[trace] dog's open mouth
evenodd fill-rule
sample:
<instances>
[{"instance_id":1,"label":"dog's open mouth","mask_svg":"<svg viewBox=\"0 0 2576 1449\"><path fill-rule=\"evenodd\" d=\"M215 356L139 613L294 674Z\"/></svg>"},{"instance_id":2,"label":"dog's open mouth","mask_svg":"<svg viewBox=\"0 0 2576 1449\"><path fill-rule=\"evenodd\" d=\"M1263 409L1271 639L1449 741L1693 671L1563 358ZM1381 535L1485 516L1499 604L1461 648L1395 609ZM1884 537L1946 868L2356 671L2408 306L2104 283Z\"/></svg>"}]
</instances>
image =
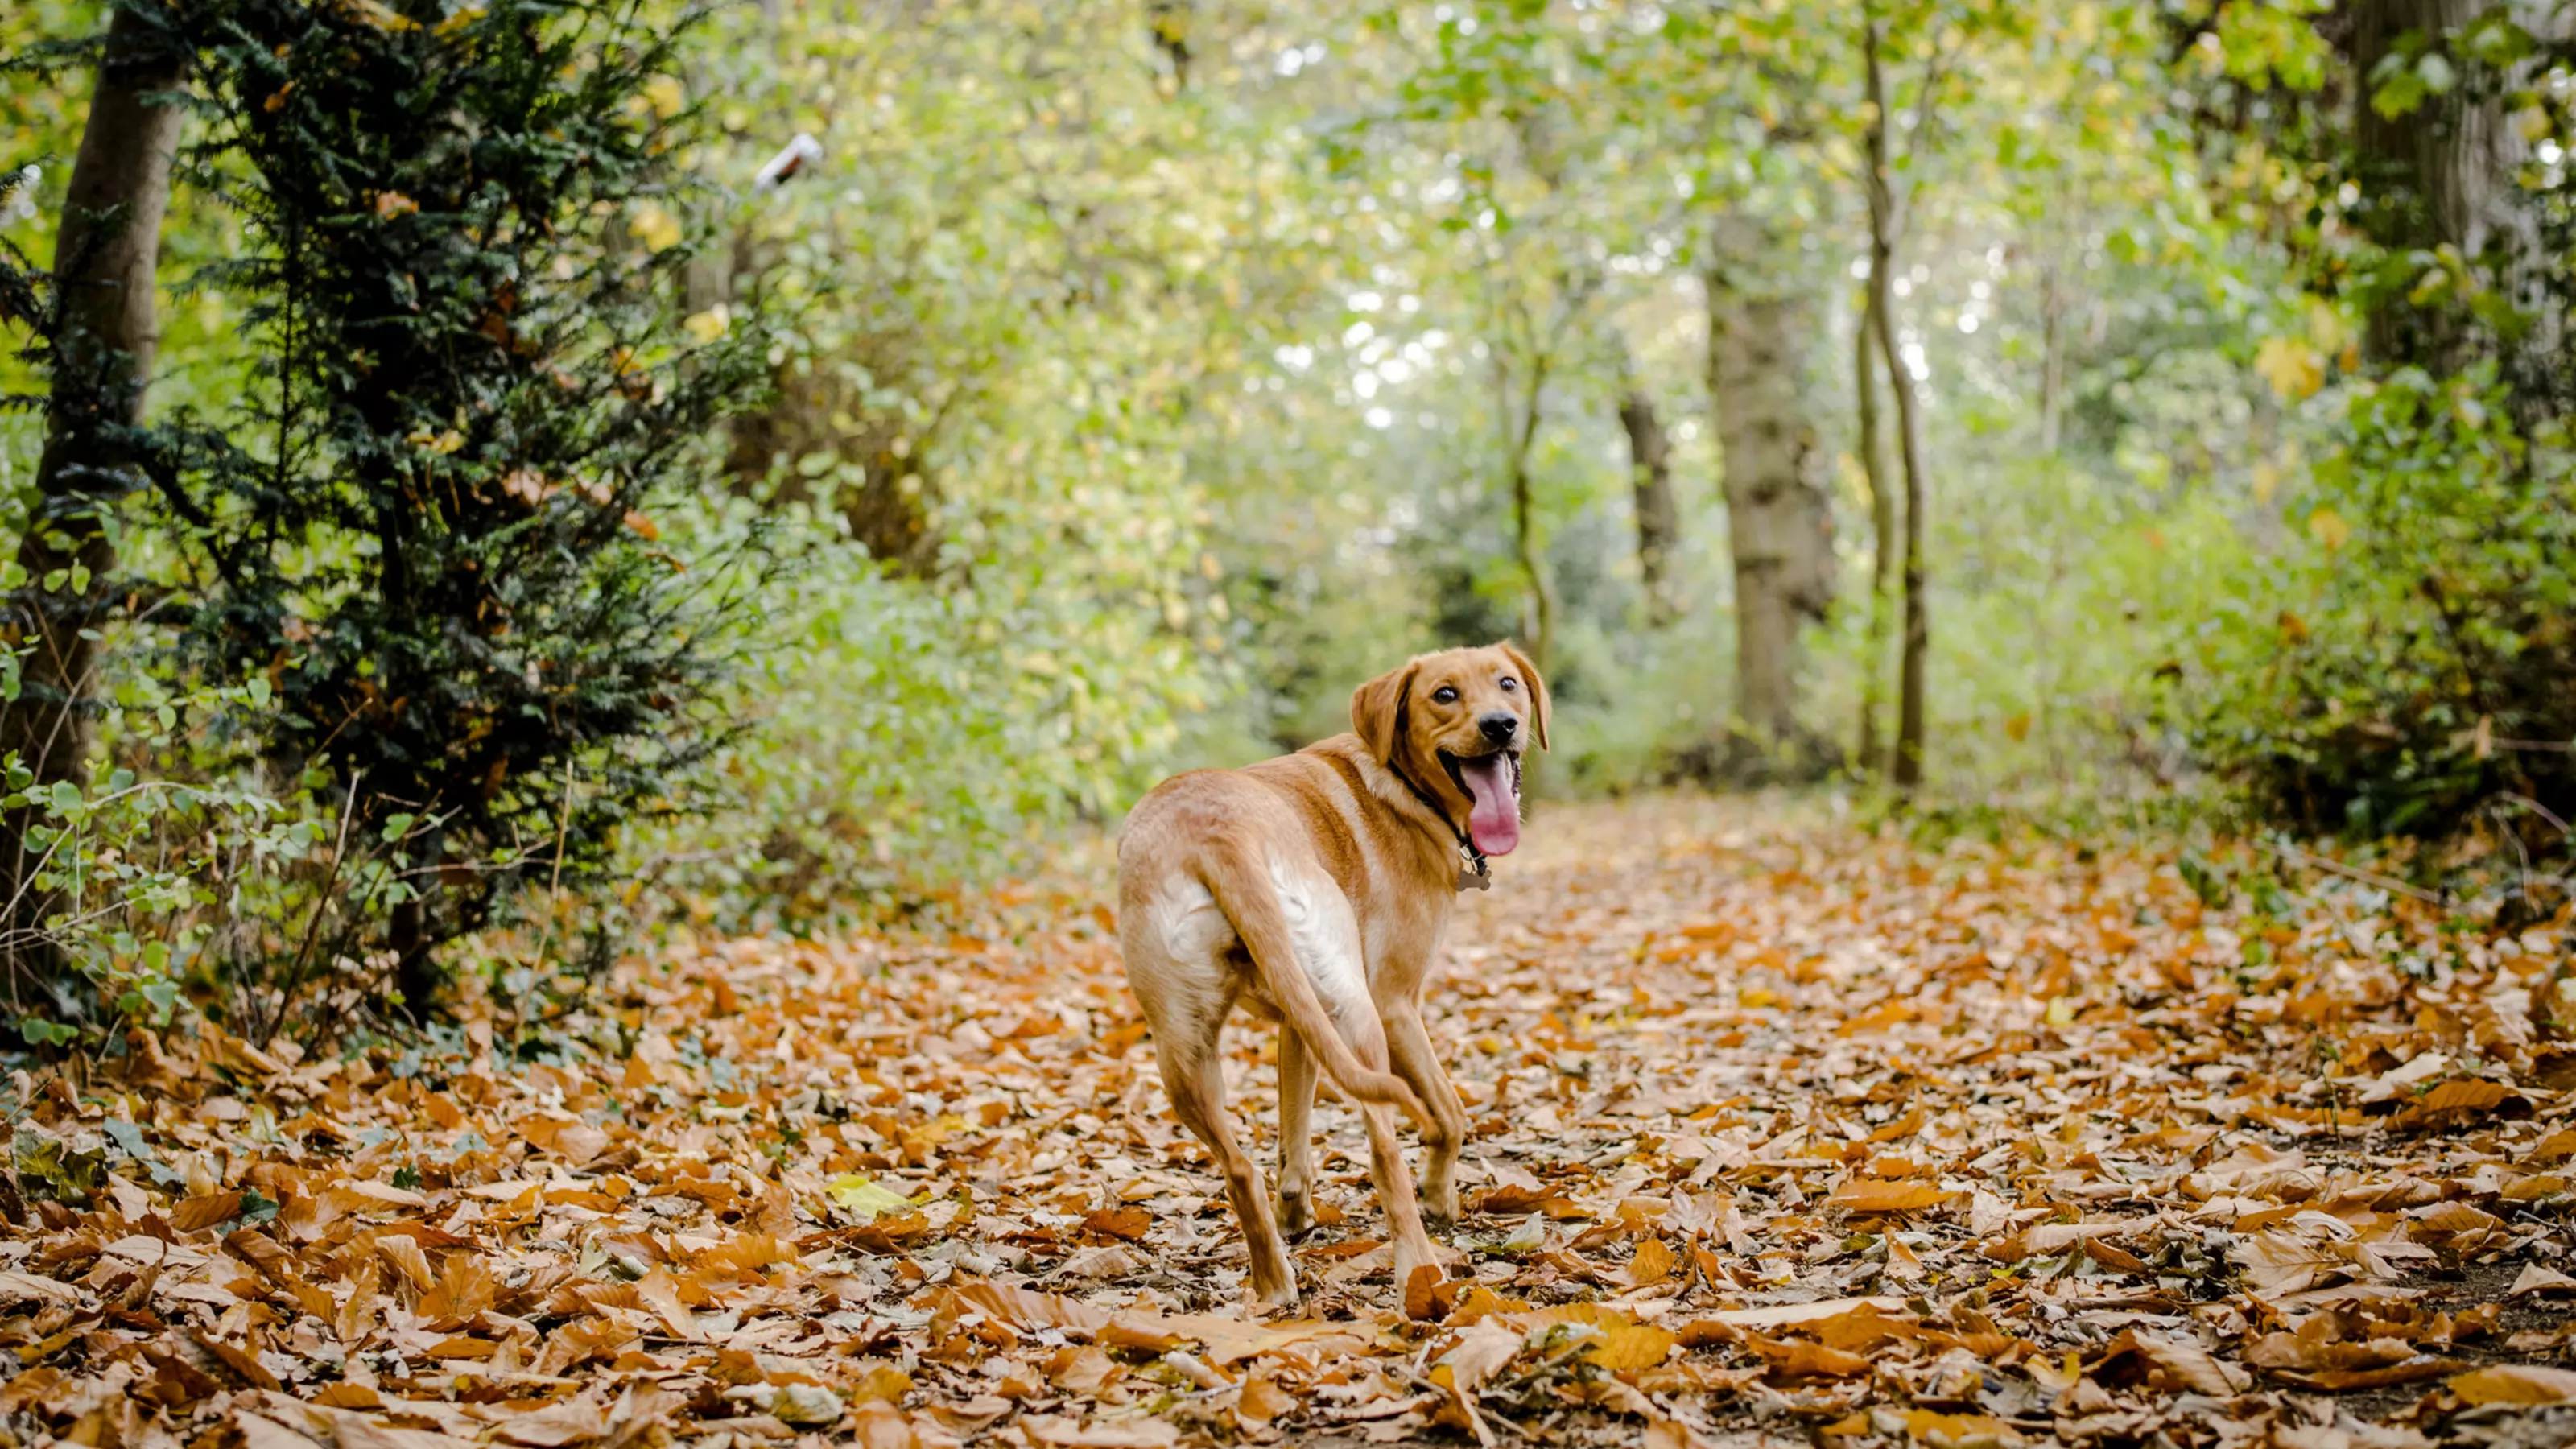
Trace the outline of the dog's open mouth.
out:
<instances>
[{"instance_id":1,"label":"dog's open mouth","mask_svg":"<svg viewBox=\"0 0 2576 1449\"><path fill-rule=\"evenodd\" d=\"M1438 756L1446 771L1472 802L1467 831L1474 848L1488 856L1506 855L1518 846L1520 833L1519 806L1522 776L1519 753L1508 749L1466 758L1442 750Z\"/></svg>"}]
</instances>

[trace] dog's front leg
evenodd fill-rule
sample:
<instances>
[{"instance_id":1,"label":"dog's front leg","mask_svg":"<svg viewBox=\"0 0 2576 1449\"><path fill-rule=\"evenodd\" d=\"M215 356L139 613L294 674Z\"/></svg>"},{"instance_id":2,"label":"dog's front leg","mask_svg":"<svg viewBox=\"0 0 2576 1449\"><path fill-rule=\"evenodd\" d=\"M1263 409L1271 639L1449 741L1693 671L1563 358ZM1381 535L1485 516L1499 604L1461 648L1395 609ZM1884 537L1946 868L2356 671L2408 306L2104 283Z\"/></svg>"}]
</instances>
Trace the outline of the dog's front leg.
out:
<instances>
[{"instance_id":1,"label":"dog's front leg","mask_svg":"<svg viewBox=\"0 0 2576 1449\"><path fill-rule=\"evenodd\" d=\"M1291 1239L1302 1236L1311 1225L1312 1160L1312 1106L1319 1068L1316 1060L1294 1028L1283 1026L1279 1040L1279 1151L1278 1204L1281 1229Z\"/></svg>"},{"instance_id":2,"label":"dog's front leg","mask_svg":"<svg viewBox=\"0 0 2576 1449\"><path fill-rule=\"evenodd\" d=\"M1441 1064L1414 1002L1398 1001L1384 1015L1393 1068L1413 1087L1434 1117L1422 1124L1426 1158L1420 1181L1420 1198L1425 1214L1445 1225L1454 1223L1461 1211L1454 1170L1470 1124L1463 1101Z\"/></svg>"}]
</instances>

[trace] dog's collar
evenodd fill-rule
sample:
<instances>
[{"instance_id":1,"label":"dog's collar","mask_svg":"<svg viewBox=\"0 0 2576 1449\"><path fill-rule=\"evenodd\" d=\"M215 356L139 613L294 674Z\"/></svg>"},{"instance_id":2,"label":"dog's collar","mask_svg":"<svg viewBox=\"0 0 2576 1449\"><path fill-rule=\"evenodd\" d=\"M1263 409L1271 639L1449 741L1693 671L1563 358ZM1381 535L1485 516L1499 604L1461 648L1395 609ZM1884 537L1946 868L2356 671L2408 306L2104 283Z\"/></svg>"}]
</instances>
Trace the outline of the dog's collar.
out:
<instances>
[{"instance_id":1,"label":"dog's collar","mask_svg":"<svg viewBox=\"0 0 2576 1449\"><path fill-rule=\"evenodd\" d=\"M1409 775L1389 761L1387 767L1431 812L1452 830L1462 859L1455 885L1457 891L1490 889L1493 877L1490 863L1486 855L1475 847L1467 833L1453 822L1442 805Z\"/></svg>"}]
</instances>

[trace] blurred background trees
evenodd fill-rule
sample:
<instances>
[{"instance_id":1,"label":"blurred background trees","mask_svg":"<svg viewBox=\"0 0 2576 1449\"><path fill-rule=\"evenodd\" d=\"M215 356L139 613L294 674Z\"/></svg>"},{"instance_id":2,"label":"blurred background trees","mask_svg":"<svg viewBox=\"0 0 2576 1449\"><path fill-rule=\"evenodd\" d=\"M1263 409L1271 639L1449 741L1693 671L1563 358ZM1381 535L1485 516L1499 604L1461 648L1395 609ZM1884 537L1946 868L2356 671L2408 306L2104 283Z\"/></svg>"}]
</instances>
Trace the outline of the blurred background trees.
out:
<instances>
[{"instance_id":1,"label":"blurred background trees","mask_svg":"<svg viewBox=\"0 0 2576 1449\"><path fill-rule=\"evenodd\" d=\"M525 12L428 0L190 7L42 0L3 19L16 366L0 441L12 539L14 920L52 1000L17 1002L38 1033L213 1004L264 1022L412 963L464 961L538 1017L575 933L613 950L643 919L794 928L929 905L1063 823L1109 820L1162 771L1277 752L1339 729L1350 681L1409 650L1514 635L1546 660L1564 724L1546 790L1798 783L1939 802L2202 810L2309 831L2487 833L2546 848L2576 799L2565 421L2570 28L2553 6L2450 0L2191 0L2158 7L1939 0L1771 4L910 0ZM112 103L119 30L169 37L185 142L157 247L158 347L85 348L80 293L73 161L91 108ZM551 145L366 150L369 99L272 66L204 27L216 12L273 51L292 27L456 78L456 99L402 124L484 133L477 104L570 108L606 147L553 202L479 213ZM73 503L46 451L98 437L57 401L95 352L151 384L97 504ZM345 323L442 338L388 386L313 361L380 350L331 337L304 255L390 287ZM477 40L513 25L562 64L551 96ZM48 753L28 723L78 693L86 743ZM437 937L515 920L514 944L437 952ZM587 715L546 681L576 674L617 697ZM415 551L458 588L424 595L396 578ZM398 913L468 900L430 930ZM162 504L120 503L154 467Z\"/></svg>"}]
</instances>

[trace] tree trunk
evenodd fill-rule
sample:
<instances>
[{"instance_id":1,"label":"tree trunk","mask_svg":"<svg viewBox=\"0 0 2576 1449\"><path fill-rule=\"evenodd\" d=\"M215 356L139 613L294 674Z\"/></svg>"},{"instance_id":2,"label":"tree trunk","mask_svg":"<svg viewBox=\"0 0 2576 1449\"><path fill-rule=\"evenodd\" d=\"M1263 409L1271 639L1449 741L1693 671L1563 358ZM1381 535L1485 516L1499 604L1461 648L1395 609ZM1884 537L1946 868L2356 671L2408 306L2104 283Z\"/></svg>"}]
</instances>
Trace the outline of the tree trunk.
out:
<instances>
[{"instance_id":1,"label":"tree trunk","mask_svg":"<svg viewBox=\"0 0 2576 1449\"><path fill-rule=\"evenodd\" d=\"M134 487L130 432L139 422L157 341L154 288L158 243L184 111L154 98L179 87L186 55L134 10L117 8L112 15L92 101L70 179L52 267L62 313L54 348L46 441L36 473L37 498L15 558L25 580L10 601L6 643L27 649L18 695L0 705L0 751L14 752L39 789L60 781L85 785L95 732L96 632L110 608L116 555L110 517ZM55 978L62 963L41 927L56 901L33 884L43 853L29 848L27 832L42 812L24 809L0 816L0 961L10 991Z\"/></svg>"},{"instance_id":2,"label":"tree trunk","mask_svg":"<svg viewBox=\"0 0 2576 1449\"><path fill-rule=\"evenodd\" d=\"M1818 764L1818 753L1798 717L1803 658L1800 631L1825 617L1832 598L1833 566L1830 502L1823 485L1824 456L1812 418L1801 349L1813 332L1811 308L1794 286L1775 285L1759 274L1780 254L1776 242L1740 216L1720 219L1706 281L1710 328L1709 381L1722 453L1722 480L1729 513L1737 637L1737 721L1745 746L1769 757L1754 773L1808 774Z\"/></svg>"},{"instance_id":3,"label":"tree trunk","mask_svg":"<svg viewBox=\"0 0 2576 1449\"><path fill-rule=\"evenodd\" d=\"M1929 630L1923 550L1924 470L1917 392L1896 345L1891 284L1900 224L1889 174L1886 97L1878 25L1873 17L1864 26L1867 97L1867 188L1871 234L1870 309L1896 406L1905 500L1903 513L1902 642L1898 730L1891 774L1897 789L1910 793L1922 784L1925 725L1925 671Z\"/></svg>"},{"instance_id":4,"label":"tree trunk","mask_svg":"<svg viewBox=\"0 0 2576 1449\"><path fill-rule=\"evenodd\" d=\"M1671 622L1674 615L1668 572L1670 554L1679 527L1670 481L1670 441L1651 396L1631 374L1619 408L1619 417L1630 444L1638 559L1650 626L1660 627Z\"/></svg>"},{"instance_id":5,"label":"tree trunk","mask_svg":"<svg viewBox=\"0 0 2576 1449\"><path fill-rule=\"evenodd\" d=\"M1879 729L1891 578L1898 554L1897 525L1894 490L1883 463L1875 372L1877 288L1867 287L1854 330L1854 366L1857 424L1856 448L1869 493L1873 548L1855 769L1864 774L1884 769Z\"/></svg>"},{"instance_id":6,"label":"tree trunk","mask_svg":"<svg viewBox=\"0 0 2576 1449\"><path fill-rule=\"evenodd\" d=\"M1543 347L1534 349L1528 386L1517 410L1512 405L1509 366L1498 348L1495 363L1498 401L1505 430L1507 486L1513 508L1515 555L1530 588L1530 656L1543 675L1552 667L1557 607L1553 582L1537 533L1534 493L1529 461L1542 415L1542 397L1550 367L1549 354Z\"/></svg>"},{"instance_id":7,"label":"tree trunk","mask_svg":"<svg viewBox=\"0 0 2576 1449\"><path fill-rule=\"evenodd\" d=\"M2060 452L2064 403L2064 352L2063 325L2066 301L2057 263L2053 258L2043 267L2041 290L2042 330L2042 350L2039 407L2039 448L2044 455L2054 457Z\"/></svg>"},{"instance_id":8,"label":"tree trunk","mask_svg":"<svg viewBox=\"0 0 2576 1449\"><path fill-rule=\"evenodd\" d=\"M2529 158L2529 145L2503 112L2500 93L2529 83L2528 64L2510 70L2499 85L2474 85L2460 61L2461 82L2396 118L2382 117L2371 105L2372 74L2410 34L2441 42L2493 7L2488 0L2358 0L2349 6L2351 59L2358 78L2354 135L2362 200L2355 217L2370 239L2393 250L2455 248L2486 281L2534 321L2524 334L2507 342L2479 322L2459 298L2422 306L2397 293L2381 298L2368 315L2364 342L2374 361L2388 365L2421 365L2437 375L2453 374L2483 356L2494 355L2528 415L2518 419L2527 427L2564 408L2563 323L2550 301L2547 280L2551 261L2539 221L2514 174ZM2525 1L2504 7L2516 21L2545 36L2563 28L2553 8Z\"/></svg>"}]
</instances>

